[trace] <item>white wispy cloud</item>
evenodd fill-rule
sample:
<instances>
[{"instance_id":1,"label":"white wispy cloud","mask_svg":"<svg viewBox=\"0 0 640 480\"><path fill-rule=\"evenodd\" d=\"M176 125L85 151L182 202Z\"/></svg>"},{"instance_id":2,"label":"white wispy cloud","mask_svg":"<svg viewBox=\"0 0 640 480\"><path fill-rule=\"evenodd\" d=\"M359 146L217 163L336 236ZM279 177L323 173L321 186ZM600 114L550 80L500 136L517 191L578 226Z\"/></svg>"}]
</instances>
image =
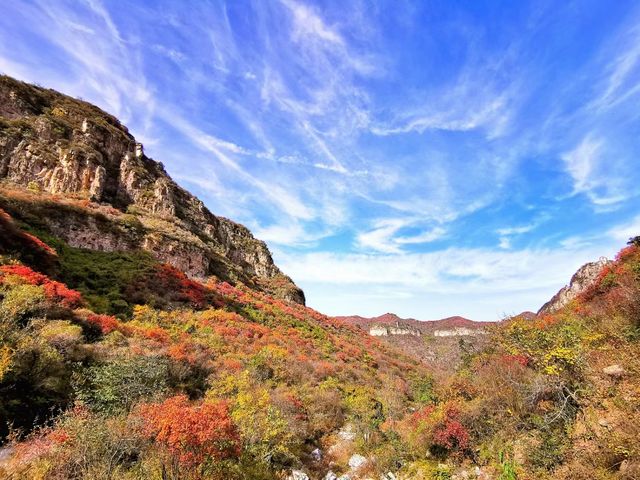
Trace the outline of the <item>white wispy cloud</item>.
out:
<instances>
[{"instance_id":1,"label":"white wispy cloud","mask_svg":"<svg viewBox=\"0 0 640 480\"><path fill-rule=\"evenodd\" d=\"M605 76L601 93L589 104L590 108L597 110L607 110L627 100L634 95L640 93L640 27L636 24L615 38L615 45L609 48L614 49L613 58L604 68Z\"/></svg>"},{"instance_id":2,"label":"white wispy cloud","mask_svg":"<svg viewBox=\"0 0 640 480\"><path fill-rule=\"evenodd\" d=\"M531 232L540 226L540 224L549 219L549 214L540 214L537 219L530 223L521 225L500 228L495 231L499 236L499 248L504 249L510 249L512 245L512 238L518 236Z\"/></svg>"},{"instance_id":3,"label":"white wispy cloud","mask_svg":"<svg viewBox=\"0 0 640 480\"><path fill-rule=\"evenodd\" d=\"M280 0L292 13L294 18L294 28L292 34L294 39L298 41L307 40L309 36L341 46L344 46L344 41L342 37L338 32L326 25L322 18L307 5L291 0Z\"/></svg>"},{"instance_id":4,"label":"white wispy cloud","mask_svg":"<svg viewBox=\"0 0 640 480\"><path fill-rule=\"evenodd\" d=\"M415 235L396 238L395 241L400 244L420 244L425 243L432 242L441 238L446 234L446 229L441 227L435 227L433 228L422 232L422 233Z\"/></svg>"},{"instance_id":5,"label":"white wispy cloud","mask_svg":"<svg viewBox=\"0 0 640 480\"><path fill-rule=\"evenodd\" d=\"M495 231L501 236L516 235L526 233L531 231L538 226L537 222L525 225L517 226L501 228Z\"/></svg>"},{"instance_id":6,"label":"white wispy cloud","mask_svg":"<svg viewBox=\"0 0 640 480\"><path fill-rule=\"evenodd\" d=\"M445 294L509 292L561 286L580 265L602 255L601 246L582 249L529 249L505 252L483 249L471 249L451 248L435 252L397 255L374 255L325 253L293 254L281 258L283 268L299 281L308 283L373 284L403 286L412 290Z\"/></svg>"},{"instance_id":7,"label":"white wispy cloud","mask_svg":"<svg viewBox=\"0 0 640 480\"><path fill-rule=\"evenodd\" d=\"M606 145L604 139L596 137L592 132L584 137L574 149L561 155L567 171L573 180L573 194L585 193L594 205L605 206L616 204L626 199L630 192L625 192L622 180L616 175L615 164L607 161L605 149Z\"/></svg>"},{"instance_id":8,"label":"white wispy cloud","mask_svg":"<svg viewBox=\"0 0 640 480\"><path fill-rule=\"evenodd\" d=\"M640 215L627 222L616 226L612 228L607 232L609 236L621 242L626 242L630 238L640 235Z\"/></svg>"},{"instance_id":9,"label":"white wispy cloud","mask_svg":"<svg viewBox=\"0 0 640 480\"><path fill-rule=\"evenodd\" d=\"M487 126L492 125L494 134L501 128L506 120L505 105L504 97L488 98L486 104L477 104L469 108L469 104L472 100L470 92L468 99L456 92L452 94L454 104L435 107L427 107L425 111L408 114L408 118L396 120L389 125L376 125L371 128L371 132L377 135L386 136L413 132L422 133L429 130L467 131Z\"/></svg>"},{"instance_id":10,"label":"white wispy cloud","mask_svg":"<svg viewBox=\"0 0 640 480\"><path fill-rule=\"evenodd\" d=\"M386 253L401 253L403 250L402 246L409 245L422 244L432 242L441 238L446 234L446 229L440 226L429 228L416 235L398 235L399 231L404 228L411 227L421 223L420 219L412 218L390 218L377 220L374 224L372 229L364 232L360 232L356 237L357 246L365 250L371 250Z\"/></svg>"}]
</instances>

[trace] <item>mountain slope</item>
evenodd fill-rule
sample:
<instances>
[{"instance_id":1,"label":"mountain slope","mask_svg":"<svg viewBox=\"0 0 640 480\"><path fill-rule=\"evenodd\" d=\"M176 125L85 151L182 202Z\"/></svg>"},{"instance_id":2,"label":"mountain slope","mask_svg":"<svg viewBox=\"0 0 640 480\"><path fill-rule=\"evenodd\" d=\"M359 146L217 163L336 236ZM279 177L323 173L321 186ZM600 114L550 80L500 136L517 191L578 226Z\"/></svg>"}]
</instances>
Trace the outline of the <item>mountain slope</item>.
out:
<instances>
[{"instance_id":1,"label":"mountain slope","mask_svg":"<svg viewBox=\"0 0 640 480\"><path fill-rule=\"evenodd\" d=\"M405 356L356 328L305 307L303 294L273 263L267 248L242 226L211 214L199 201L173 183L160 165L147 157L120 123L94 106L4 77L0 78L0 414L0 478L203 478L275 479L294 468L304 468L318 478L331 469L340 474L349 470L348 457L357 451L366 455L393 444L380 430L380 424L424 403L420 398L430 391L429 372L415 359ZM381 470L392 464L391 457L377 461ZM322 459L312 454L317 448L323 450Z\"/></svg>"},{"instance_id":2,"label":"mountain slope","mask_svg":"<svg viewBox=\"0 0 640 480\"><path fill-rule=\"evenodd\" d=\"M304 303L304 293L274 265L270 252L264 243L255 239L245 227L227 219L213 215L202 202L180 187L167 175L162 164L147 157L142 147L118 120L94 106L53 91L30 85L2 76L0 80L0 172L2 207L17 218L29 215L39 218L41 226L73 246L107 251L143 249L152 253L155 258L173 265L196 279L213 275L233 283L240 281L295 302ZM46 194L31 197L11 195L14 186L79 200L73 207L60 210L55 204L57 198ZM94 209L81 208L81 200ZM54 201L54 208L46 207L49 201ZM98 207L109 205L112 209Z\"/></svg>"},{"instance_id":3,"label":"mountain slope","mask_svg":"<svg viewBox=\"0 0 640 480\"><path fill-rule=\"evenodd\" d=\"M10 428L22 429L23 441L1 453L10 460L0 460L0 477L9 473L20 479L38 472L44 478L217 478L279 479L284 471L298 466L323 476L327 470L346 471L349 451L367 453L390 443L378 429L385 419L400 418L405 410L421 404L429 372L415 360L391 349L353 326L334 320L299 304L287 302L249 288L211 280L207 284L189 279L185 274L146 255L76 249L51 236L43 237L57 248L21 228L11 217L0 209L0 435L6 436ZM126 276L113 276L114 281L132 282L135 306L116 317L88 310L87 305L108 303L113 291L102 292L101 272L90 267L97 262L98 269L110 271L112 263ZM70 278L82 278L82 294L36 269L75 272ZM316 447L324 451L322 459L313 460ZM81 259L89 265L76 266ZM35 427L31 437L23 436Z\"/></svg>"}]
</instances>

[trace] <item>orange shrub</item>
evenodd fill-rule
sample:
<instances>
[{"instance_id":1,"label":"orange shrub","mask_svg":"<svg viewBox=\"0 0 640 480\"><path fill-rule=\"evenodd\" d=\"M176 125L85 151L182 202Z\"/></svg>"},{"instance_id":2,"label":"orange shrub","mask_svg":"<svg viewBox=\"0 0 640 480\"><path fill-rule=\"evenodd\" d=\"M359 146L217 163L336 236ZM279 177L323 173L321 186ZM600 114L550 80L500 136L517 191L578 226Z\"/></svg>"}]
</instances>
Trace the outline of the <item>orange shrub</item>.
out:
<instances>
[{"instance_id":1,"label":"orange shrub","mask_svg":"<svg viewBox=\"0 0 640 480\"><path fill-rule=\"evenodd\" d=\"M144 404L139 407L139 414L143 421L143 433L147 436L166 448L180 463L188 467L194 467L201 464L210 459L217 460L237 457L240 453L240 441L238 432L230 417L227 403L223 401L215 403L203 403L199 405L191 405L186 395L176 395L159 404Z\"/></svg>"}]
</instances>

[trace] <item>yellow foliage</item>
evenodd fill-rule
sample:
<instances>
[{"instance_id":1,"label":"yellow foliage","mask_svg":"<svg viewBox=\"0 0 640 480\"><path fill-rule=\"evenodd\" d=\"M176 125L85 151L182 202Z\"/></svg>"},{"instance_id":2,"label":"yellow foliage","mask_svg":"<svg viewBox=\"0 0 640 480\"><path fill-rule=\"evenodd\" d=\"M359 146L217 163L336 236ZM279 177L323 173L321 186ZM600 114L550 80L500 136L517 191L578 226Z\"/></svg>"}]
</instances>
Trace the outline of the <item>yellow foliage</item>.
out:
<instances>
[{"instance_id":1,"label":"yellow foliage","mask_svg":"<svg viewBox=\"0 0 640 480\"><path fill-rule=\"evenodd\" d=\"M0 347L0 382L11 368L12 359L13 353L12 349L6 345Z\"/></svg>"},{"instance_id":2,"label":"yellow foliage","mask_svg":"<svg viewBox=\"0 0 640 480\"><path fill-rule=\"evenodd\" d=\"M231 404L232 418L239 429L245 446L259 458L268 461L276 455L288 455L293 441L293 437L287 421L281 411L272 404L269 390L252 382L248 370L239 375L228 375L216 382L206 394L207 400L223 397L231 398Z\"/></svg>"}]
</instances>

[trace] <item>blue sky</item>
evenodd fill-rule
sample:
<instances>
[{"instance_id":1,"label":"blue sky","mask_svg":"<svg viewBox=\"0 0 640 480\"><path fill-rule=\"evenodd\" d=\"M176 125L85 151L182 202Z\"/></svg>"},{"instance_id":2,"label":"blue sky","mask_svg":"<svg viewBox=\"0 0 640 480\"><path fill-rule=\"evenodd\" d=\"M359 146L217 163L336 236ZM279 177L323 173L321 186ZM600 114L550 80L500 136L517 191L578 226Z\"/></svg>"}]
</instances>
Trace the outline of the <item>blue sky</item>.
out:
<instances>
[{"instance_id":1,"label":"blue sky","mask_svg":"<svg viewBox=\"0 0 640 480\"><path fill-rule=\"evenodd\" d=\"M278 265L306 290L309 305L329 314L377 315L388 311L425 320L458 314L485 321L541 306L586 261L613 255L631 234L640 234L640 6L634 1L463 2L383 0L314 2L302 0L156 2L124 0L6 1L0 19L0 71L89 100L119 117L179 183L203 199L213 212L243 223L269 244Z\"/></svg>"}]
</instances>

